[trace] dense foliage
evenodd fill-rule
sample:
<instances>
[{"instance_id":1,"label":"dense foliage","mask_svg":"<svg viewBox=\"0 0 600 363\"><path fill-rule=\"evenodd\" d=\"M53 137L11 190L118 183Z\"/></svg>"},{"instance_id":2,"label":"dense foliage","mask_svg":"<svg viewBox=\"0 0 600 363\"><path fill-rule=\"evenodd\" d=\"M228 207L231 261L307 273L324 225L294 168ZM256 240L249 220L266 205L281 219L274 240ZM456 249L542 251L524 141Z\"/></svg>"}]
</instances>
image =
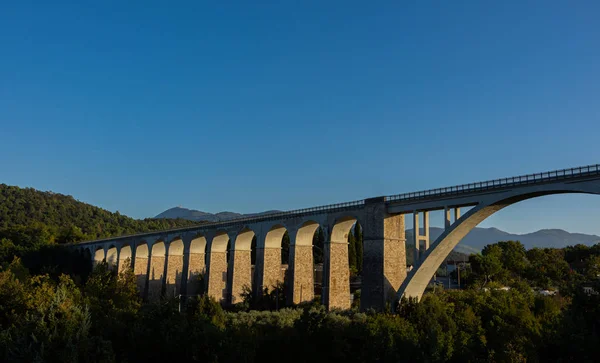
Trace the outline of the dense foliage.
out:
<instances>
[{"instance_id":1,"label":"dense foliage","mask_svg":"<svg viewBox=\"0 0 600 363\"><path fill-rule=\"evenodd\" d=\"M600 300L599 295L577 292L568 296L545 296L535 293L525 283L506 292L502 289L445 291L425 295L421 302L402 301L395 313L326 312L322 306L315 304L272 311L226 312L213 300L205 296L190 300L183 312L179 312L179 300L166 298L159 303L142 304L138 297L134 277L129 269L118 275L103 264L98 265L85 284L78 285L66 274L55 280L45 276L31 276L17 259L0 276L0 361L39 362L45 361L68 362L202 361L213 362L255 362L282 359L293 362L342 360L348 362L426 361L435 362L461 362L566 361L577 360L590 361L599 354Z\"/></svg>"},{"instance_id":2,"label":"dense foliage","mask_svg":"<svg viewBox=\"0 0 600 363\"><path fill-rule=\"evenodd\" d=\"M41 192L31 188L21 188L0 184L0 266L6 266L16 256L22 258L24 264L35 273L46 272L56 275L62 272L82 274L81 263L66 263L73 260L69 253L58 246L62 244L113 236L195 225L199 223L184 220L154 219L137 220L117 213L113 213L94 206L77 201L73 197L49 192Z\"/></svg>"},{"instance_id":3,"label":"dense foliage","mask_svg":"<svg viewBox=\"0 0 600 363\"><path fill-rule=\"evenodd\" d=\"M31 188L22 188L0 184L0 235L6 238L15 237L33 228L43 229L44 238L57 243L67 243L120 235L194 225L199 223L181 219L152 219L138 220L122 215L118 212L113 213L97 207L77 201L73 197L50 192L41 192Z\"/></svg>"},{"instance_id":4,"label":"dense foliage","mask_svg":"<svg viewBox=\"0 0 600 363\"><path fill-rule=\"evenodd\" d=\"M400 301L393 312L327 311L317 303L286 307L281 287L254 301L251 295L234 310L225 311L218 303L206 296L189 299L184 306L178 299L166 298L156 303L147 303L140 300L135 277L127 266L118 274L102 262L90 271L91 262L67 251L58 242L66 242L63 228L78 228L84 236L100 237L108 231L131 232L152 229L151 221L136 221L98 209L87 219L68 219L72 208L93 208L67 197L49 194L42 198L27 190L3 190L2 196L11 195L11 211L2 206L2 242L0 246L0 362L135 362L140 361L257 362L261 361L314 362L334 360L348 362L455 362L594 361L600 354L600 245L589 247L579 245L562 249L525 249L519 242L509 241L488 245L479 255L472 255L461 270L466 290L435 290L426 294L421 301ZM358 225L349 235L351 268L359 273L361 265L362 234ZM61 207L59 201L64 199L69 207ZM314 241L321 243L322 235L317 234Z\"/></svg>"}]
</instances>

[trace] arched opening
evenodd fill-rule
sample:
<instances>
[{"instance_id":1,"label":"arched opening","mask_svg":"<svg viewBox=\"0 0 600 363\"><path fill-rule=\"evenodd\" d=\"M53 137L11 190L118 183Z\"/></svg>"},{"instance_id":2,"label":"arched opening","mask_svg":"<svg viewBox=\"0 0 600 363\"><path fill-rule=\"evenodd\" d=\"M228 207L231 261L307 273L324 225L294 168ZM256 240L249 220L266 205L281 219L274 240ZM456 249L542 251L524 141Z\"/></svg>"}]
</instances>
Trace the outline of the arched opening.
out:
<instances>
[{"instance_id":1,"label":"arched opening","mask_svg":"<svg viewBox=\"0 0 600 363\"><path fill-rule=\"evenodd\" d=\"M153 244L151 252L150 269L148 280L148 299L151 301L159 301L162 293L165 263L165 258L166 248L164 242L160 241Z\"/></svg>"},{"instance_id":2,"label":"arched opening","mask_svg":"<svg viewBox=\"0 0 600 363\"><path fill-rule=\"evenodd\" d=\"M104 249L100 247L97 247L94 254L93 265L94 267L105 260L105 256Z\"/></svg>"},{"instance_id":3,"label":"arched opening","mask_svg":"<svg viewBox=\"0 0 600 363\"><path fill-rule=\"evenodd\" d=\"M350 309L352 298L350 291L349 241L352 228L358 219L349 215L336 220L331 230L330 240L325 247L324 277L325 277L323 289L324 301L329 309L339 308L340 309Z\"/></svg>"},{"instance_id":4,"label":"arched opening","mask_svg":"<svg viewBox=\"0 0 600 363\"><path fill-rule=\"evenodd\" d=\"M287 242L289 247L289 236L285 227L279 224L272 227L267 233L265 237L265 245L263 250L257 252L262 254L262 271L259 272L259 276L262 276L262 280L257 288L260 292L264 292L264 290L272 291L278 288L280 284L284 281L284 270L282 266L287 258L283 254L283 245L284 239L287 235ZM283 294L283 291L276 291L279 293Z\"/></svg>"},{"instance_id":5,"label":"arched opening","mask_svg":"<svg viewBox=\"0 0 600 363\"><path fill-rule=\"evenodd\" d=\"M348 256L349 270L351 306L359 306L360 295L362 279L363 255L364 245L363 247L362 227L357 220L353 226L352 225L348 235Z\"/></svg>"},{"instance_id":6,"label":"arched opening","mask_svg":"<svg viewBox=\"0 0 600 363\"><path fill-rule=\"evenodd\" d=\"M224 301L227 294L227 284L228 268L227 251L229 247L229 237L225 231L219 231L213 238L210 244L209 249L208 278L208 282L207 291L208 295L214 298L218 301Z\"/></svg>"},{"instance_id":7,"label":"arched opening","mask_svg":"<svg viewBox=\"0 0 600 363\"><path fill-rule=\"evenodd\" d=\"M106 261L110 269L116 269L118 261L118 253L117 248L113 245L107 250L106 257Z\"/></svg>"},{"instance_id":8,"label":"arched opening","mask_svg":"<svg viewBox=\"0 0 600 363\"><path fill-rule=\"evenodd\" d=\"M184 245L182 240L179 238L172 241L169 245L167 264L167 273L165 279L166 291L166 296L177 296L181 291L181 286L183 266L183 259Z\"/></svg>"},{"instance_id":9,"label":"arched opening","mask_svg":"<svg viewBox=\"0 0 600 363\"><path fill-rule=\"evenodd\" d=\"M296 234L295 243L290 246L290 253L292 302L295 304L312 301L315 297L315 293L320 293L320 284L315 282L322 276L322 268L323 246L324 234L318 223L314 221L305 221L299 228ZM321 268L317 268L320 264Z\"/></svg>"},{"instance_id":10,"label":"arched opening","mask_svg":"<svg viewBox=\"0 0 600 363\"><path fill-rule=\"evenodd\" d=\"M253 278L252 273L252 242L256 234L250 228L245 228L236 235L229 258L228 273L230 284L229 283L230 303L235 304L242 302L244 293L252 290L253 285L252 282Z\"/></svg>"},{"instance_id":11,"label":"arched opening","mask_svg":"<svg viewBox=\"0 0 600 363\"><path fill-rule=\"evenodd\" d=\"M132 259L132 250L130 245L126 245L121 248L119 255L118 270L120 272L121 272L128 268L131 268L132 264L131 257Z\"/></svg>"},{"instance_id":12,"label":"arched opening","mask_svg":"<svg viewBox=\"0 0 600 363\"><path fill-rule=\"evenodd\" d=\"M198 295L204 293L204 279L206 264L206 250L207 242L204 236L199 235L191 241L189 259L189 271L187 287L187 295Z\"/></svg>"},{"instance_id":13,"label":"arched opening","mask_svg":"<svg viewBox=\"0 0 600 363\"><path fill-rule=\"evenodd\" d=\"M138 288L141 294L144 296L146 291L146 283L148 280L147 271L148 273L149 251L148 244L145 242L143 242L136 247L134 271L136 278Z\"/></svg>"}]
</instances>

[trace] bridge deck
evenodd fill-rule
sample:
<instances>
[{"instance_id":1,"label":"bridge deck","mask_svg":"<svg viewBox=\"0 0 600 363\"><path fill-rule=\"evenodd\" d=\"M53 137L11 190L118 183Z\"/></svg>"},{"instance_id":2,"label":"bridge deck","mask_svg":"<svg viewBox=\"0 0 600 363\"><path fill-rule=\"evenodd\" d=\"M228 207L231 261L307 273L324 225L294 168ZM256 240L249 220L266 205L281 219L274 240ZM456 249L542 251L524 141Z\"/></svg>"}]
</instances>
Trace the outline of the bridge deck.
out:
<instances>
[{"instance_id":1,"label":"bridge deck","mask_svg":"<svg viewBox=\"0 0 600 363\"><path fill-rule=\"evenodd\" d=\"M384 200L389 205L410 204L416 202L441 200L451 197L467 196L481 193L518 187L536 185L568 180L576 180L588 178L592 176L600 176L600 164L585 166L525 175L479 182L447 187L387 196ZM288 219L324 213L329 213L362 208L366 200L355 201L288 211L272 213L249 217L245 217L219 222L206 223L196 226L173 229L120 236L98 240L81 242L86 243L153 235L164 233L183 232L201 229L209 229L254 223L272 220Z\"/></svg>"}]
</instances>

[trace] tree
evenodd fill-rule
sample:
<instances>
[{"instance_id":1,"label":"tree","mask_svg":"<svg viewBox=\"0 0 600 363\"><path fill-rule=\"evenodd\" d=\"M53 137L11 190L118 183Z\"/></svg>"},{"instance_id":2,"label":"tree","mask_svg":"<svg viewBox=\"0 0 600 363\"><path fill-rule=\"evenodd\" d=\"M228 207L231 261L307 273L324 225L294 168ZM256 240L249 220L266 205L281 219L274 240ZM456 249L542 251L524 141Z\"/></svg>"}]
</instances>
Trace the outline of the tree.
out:
<instances>
[{"instance_id":1,"label":"tree","mask_svg":"<svg viewBox=\"0 0 600 363\"><path fill-rule=\"evenodd\" d=\"M481 254L475 254L470 256L469 260L471 264L474 278L480 280L481 287L484 287L496 275L502 271L502 262L501 264L502 249L496 245L489 245L484 248Z\"/></svg>"}]
</instances>

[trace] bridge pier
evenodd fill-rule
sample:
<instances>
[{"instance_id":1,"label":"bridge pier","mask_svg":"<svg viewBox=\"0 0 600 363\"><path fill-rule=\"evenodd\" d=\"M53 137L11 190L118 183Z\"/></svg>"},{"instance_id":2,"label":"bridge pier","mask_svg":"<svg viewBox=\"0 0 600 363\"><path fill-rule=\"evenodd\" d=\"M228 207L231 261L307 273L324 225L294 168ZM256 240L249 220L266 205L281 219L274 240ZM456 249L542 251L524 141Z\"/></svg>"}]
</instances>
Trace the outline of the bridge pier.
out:
<instances>
[{"instance_id":1,"label":"bridge pier","mask_svg":"<svg viewBox=\"0 0 600 363\"><path fill-rule=\"evenodd\" d=\"M256 296L261 296L266 288L270 292L276 287L278 283L282 281L281 264L281 247L258 247L257 251L255 269L255 292Z\"/></svg>"},{"instance_id":2,"label":"bridge pier","mask_svg":"<svg viewBox=\"0 0 600 363\"><path fill-rule=\"evenodd\" d=\"M360 306L363 311L370 308L380 311L384 311L387 305L391 305L396 297L396 292L406 277L405 218L403 214L395 215L387 214L384 201L380 198L374 198L365 202L365 219L363 225L363 238L364 242L361 296Z\"/></svg>"},{"instance_id":3,"label":"bridge pier","mask_svg":"<svg viewBox=\"0 0 600 363\"><path fill-rule=\"evenodd\" d=\"M322 299L324 304L329 309L350 309L350 285L349 272L348 249L348 242L340 241L326 241L324 244L324 256L323 279Z\"/></svg>"},{"instance_id":4,"label":"bridge pier","mask_svg":"<svg viewBox=\"0 0 600 363\"><path fill-rule=\"evenodd\" d=\"M242 302L245 289L252 289L252 275L251 252L251 246L252 240L255 234L252 230L246 229L235 236L234 242L231 246L228 268L227 291L227 302L231 304L236 304Z\"/></svg>"},{"instance_id":5,"label":"bridge pier","mask_svg":"<svg viewBox=\"0 0 600 363\"><path fill-rule=\"evenodd\" d=\"M159 301L162 293L162 289L164 281L164 277L166 272L166 248L164 242L157 242L152 245L150 260L150 269L148 277L148 290L147 295L149 301Z\"/></svg>"},{"instance_id":6,"label":"bridge pier","mask_svg":"<svg viewBox=\"0 0 600 363\"><path fill-rule=\"evenodd\" d=\"M187 279L187 292L186 290L187 295L196 295L206 291L206 279L201 279L201 275L206 276L206 253L207 241L205 236L197 236L190 241L189 250L189 255ZM200 285L204 282L204 286Z\"/></svg>"},{"instance_id":7,"label":"bridge pier","mask_svg":"<svg viewBox=\"0 0 600 363\"><path fill-rule=\"evenodd\" d=\"M166 265L165 282L165 296L172 297L180 294L184 276L182 272L186 260L184 255L185 247L184 241L181 238L170 242L167 254L165 261Z\"/></svg>"},{"instance_id":8,"label":"bridge pier","mask_svg":"<svg viewBox=\"0 0 600 363\"><path fill-rule=\"evenodd\" d=\"M414 249L414 262L413 267L417 267L421 262L426 252L429 248L430 239L429 230L429 211L422 212L423 216L423 234L421 234L420 223L420 216L421 212L417 211L414 211L413 216L414 226L413 231Z\"/></svg>"},{"instance_id":9,"label":"bridge pier","mask_svg":"<svg viewBox=\"0 0 600 363\"><path fill-rule=\"evenodd\" d=\"M444 207L445 225L445 229L449 229L453 222L452 223L451 216L453 210L454 212L454 222L458 221L460 217L461 213L461 211L460 207L451 208L449 207Z\"/></svg>"},{"instance_id":10,"label":"bridge pier","mask_svg":"<svg viewBox=\"0 0 600 363\"><path fill-rule=\"evenodd\" d=\"M295 304L312 301L314 298L314 271L313 248L313 240L315 233L319 227L319 224L313 221L306 221L296 230L289 231L290 243L290 252L288 270L289 285L286 300Z\"/></svg>"},{"instance_id":11,"label":"bridge pier","mask_svg":"<svg viewBox=\"0 0 600 363\"><path fill-rule=\"evenodd\" d=\"M236 304L242 302L243 298L242 294L244 293L246 288L251 288L252 283L251 278L251 249L235 249L230 251L230 261L228 265L228 295L230 304Z\"/></svg>"},{"instance_id":12,"label":"bridge pier","mask_svg":"<svg viewBox=\"0 0 600 363\"><path fill-rule=\"evenodd\" d=\"M288 295L287 301L290 301L294 304L299 304L305 302L311 302L314 298L314 276L313 251L312 240L310 245L302 245L294 244L295 240L291 237L290 254L290 259L288 269L290 285Z\"/></svg>"}]
</instances>

